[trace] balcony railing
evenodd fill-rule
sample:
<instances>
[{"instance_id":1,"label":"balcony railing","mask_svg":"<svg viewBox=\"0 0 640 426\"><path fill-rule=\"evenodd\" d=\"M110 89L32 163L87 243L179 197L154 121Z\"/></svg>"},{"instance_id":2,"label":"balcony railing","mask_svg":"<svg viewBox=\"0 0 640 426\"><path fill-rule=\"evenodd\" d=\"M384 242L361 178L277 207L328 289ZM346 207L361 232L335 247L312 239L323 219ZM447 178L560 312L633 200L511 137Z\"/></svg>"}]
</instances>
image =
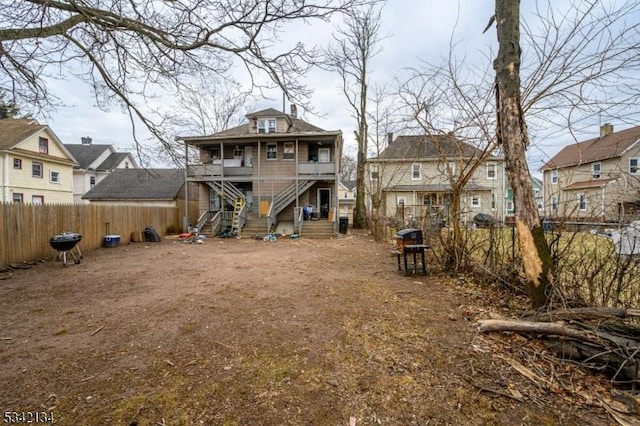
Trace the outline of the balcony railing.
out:
<instances>
[{"instance_id":1,"label":"balcony railing","mask_svg":"<svg viewBox=\"0 0 640 426\"><path fill-rule=\"evenodd\" d=\"M245 167L237 165L229 165L225 159L225 164L218 164L210 163L198 165L189 165L187 169L188 178L207 178L211 177L222 176L224 170L224 176L250 176L257 173L257 167ZM298 164L298 175L310 176L317 175L334 175L336 170L336 163L303 162Z\"/></svg>"},{"instance_id":2,"label":"balcony railing","mask_svg":"<svg viewBox=\"0 0 640 426\"><path fill-rule=\"evenodd\" d=\"M302 162L298 164L298 175L331 175L335 174L336 168L335 163L329 162L326 163L322 162Z\"/></svg>"}]
</instances>

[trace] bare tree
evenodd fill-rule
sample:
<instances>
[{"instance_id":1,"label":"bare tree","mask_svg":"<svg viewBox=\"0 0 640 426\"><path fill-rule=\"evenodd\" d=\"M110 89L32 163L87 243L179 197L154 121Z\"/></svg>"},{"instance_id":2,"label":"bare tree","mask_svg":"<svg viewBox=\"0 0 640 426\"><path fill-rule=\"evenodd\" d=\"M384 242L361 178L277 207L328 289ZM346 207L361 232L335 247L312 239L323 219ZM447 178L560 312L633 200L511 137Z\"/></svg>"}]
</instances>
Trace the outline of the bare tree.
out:
<instances>
[{"instance_id":1,"label":"bare tree","mask_svg":"<svg viewBox=\"0 0 640 426\"><path fill-rule=\"evenodd\" d=\"M334 45L328 50L326 63L330 69L335 70L341 77L341 87L353 115L357 122L358 129L355 133L358 146L356 180L356 200L354 220L354 228L365 228L367 224L367 218L365 198L365 172L367 153L368 131L367 112L368 77L370 61L379 52L381 15L380 9L372 5L365 8L355 9L346 18L343 28L338 29Z\"/></svg>"},{"instance_id":2,"label":"bare tree","mask_svg":"<svg viewBox=\"0 0 640 426\"><path fill-rule=\"evenodd\" d=\"M341 165L340 175L340 179L342 182L355 180L356 174L357 162L355 157L351 154L347 153L343 153L340 165Z\"/></svg>"},{"instance_id":3,"label":"bare tree","mask_svg":"<svg viewBox=\"0 0 640 426\"><path fill-rule=\"evenodd\" d=\"M0 89L8 91L20 106L27 105L42 111L60 104L49 90L47 79L73 75L87 82L92 88L99 106L105 108L112 102L120 104L129 115L133 127L140 122L166 145L167 141L144 106L160 93L177 94L195 75L216 81L228 79L228 68L233 65L244 70L254 88L276 85L282 88L290 98L302 100L308 93L300 77L317 58L317 50L298 44L275 43L287 22L310 19L327 20L332 16L368 4L370 0L315 0L301 2L296 0L204 0L196 2L177 0L165 3L146 0L140 2L69 0L48 1L42 0L0 0ZM271 83L263 83L265 75Z\"/></svg>"}]
</instances>

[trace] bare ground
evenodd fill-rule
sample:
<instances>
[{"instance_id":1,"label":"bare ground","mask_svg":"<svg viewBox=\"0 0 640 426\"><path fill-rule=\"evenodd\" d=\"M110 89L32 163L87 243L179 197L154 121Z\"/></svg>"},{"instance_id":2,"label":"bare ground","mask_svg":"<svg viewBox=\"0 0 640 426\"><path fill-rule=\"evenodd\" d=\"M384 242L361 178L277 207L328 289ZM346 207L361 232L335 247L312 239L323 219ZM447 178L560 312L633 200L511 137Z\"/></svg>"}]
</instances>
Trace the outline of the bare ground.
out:
<instances>
[{"instance_id":1,"label":"bare ground","mask_svg":"<svg viewBox=\"0 0 640 426\"><path fill-rule=\"evenodd\" d=\"M137 243L85 253L83 263L63 268L53 258L39 263L29 270L17 270L10 279L0 281L0 408L5 412L53 411L56 425L470 425L599 425L614 424L594 394L606 391L604 383L566 364L560 369L540 350L534 360L522 347L533 344L523 338L478 335L474 319L513 309L510 296L442 275L404 277L397 269L388 244L376 243L364 234L331 240L279 240L273 243L242 239L207 240L204 244L185 244L169 238L159 243ZM513 366L540 365L536 377L551 378L557 386L527 378Z\"/></svg>"}]
</instances>

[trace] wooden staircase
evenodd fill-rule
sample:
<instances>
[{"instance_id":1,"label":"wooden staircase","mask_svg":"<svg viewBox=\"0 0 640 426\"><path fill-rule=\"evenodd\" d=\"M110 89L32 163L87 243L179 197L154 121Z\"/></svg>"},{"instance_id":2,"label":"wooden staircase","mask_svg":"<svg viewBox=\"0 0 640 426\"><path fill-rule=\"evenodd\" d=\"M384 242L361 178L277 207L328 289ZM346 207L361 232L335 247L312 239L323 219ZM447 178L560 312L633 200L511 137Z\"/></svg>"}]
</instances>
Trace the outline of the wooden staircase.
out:
<instances>
[{"instance_id":1,"label":"wooden staircase","mask_svg":"<svg viewBox=\"0 0 640 426\"><path fill-rule=\"evenodd\" d=\"M336 223L325 220L312 220L310 221L305 221L302 227L302 230L300 234L300 238L319 239L327 239L336 237L336 232L334 227Z\"/></svg>"},{"instance_id":2,"label":"wooden staircase","mask_svg":"<svg viewBox=\"0 0 640 426\"><path fill-rule=\"evenodd\" d=\"M240 236L243 238L250 238L257 234L262 236L268 233L267 224L268 219L265 217L259 218L256 213L250 213L247 217L245 224L241 231Z\"/></svg>"}]
</instances>

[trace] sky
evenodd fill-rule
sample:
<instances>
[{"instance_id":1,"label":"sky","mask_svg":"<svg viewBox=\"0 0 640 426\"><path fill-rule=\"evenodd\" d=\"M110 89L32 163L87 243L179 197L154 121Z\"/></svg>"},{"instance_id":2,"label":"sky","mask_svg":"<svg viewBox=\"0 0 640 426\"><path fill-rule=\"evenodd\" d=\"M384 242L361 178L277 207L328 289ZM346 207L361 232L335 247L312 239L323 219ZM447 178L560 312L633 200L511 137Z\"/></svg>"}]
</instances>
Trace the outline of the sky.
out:
<instances>
[{"instance_id":1,"label":"sky","mask_svg":"<svg viewBox=\"0 0 640 426\"><path fill-rule=\"evenodd\" d=\"M390 84L403 68L417 66L422 62L440 63L442 58L448 54L451 38L456 44L456 53L465 57L465 61L471 63L482 60L497 46L495 27L482 34L493 12L494 2L489 0L460 0L456 2L447 2L435 0L388 0L382 12L382 27L381 34L386 36L380 44L380 51L370 65L370 82L384 86ZM68 107L59 109L41 121L49 125L59 138L65 143L80 143L81 137L89 136L93 138L94 143L111 144L121 151L133 149L130 118L117 108L105 113L96 107L92 97L90 87L69 77L65 79L52 82L51 90L62 95ZM299 108L299 116L320 127L329 130L342 130L348 152L353 152L355 148L353 133L357 126L339 86L339 80L335 74L317 69L309 73L305 82L314 91L309 101L315 110L313 115ZM297 24L288 30L286 38L307 43L327 43L331 38L333 26L314 22L313 24ZM529 151L530 168L534 172L567 142L561 139ZM282 109L282 96L277 90L269 93L270 99L258 100L256 110L267 108ZM284 110L289 109L288 102ZM597 127L593 131L597 136Z\"/></svg>"}]
</instances>

